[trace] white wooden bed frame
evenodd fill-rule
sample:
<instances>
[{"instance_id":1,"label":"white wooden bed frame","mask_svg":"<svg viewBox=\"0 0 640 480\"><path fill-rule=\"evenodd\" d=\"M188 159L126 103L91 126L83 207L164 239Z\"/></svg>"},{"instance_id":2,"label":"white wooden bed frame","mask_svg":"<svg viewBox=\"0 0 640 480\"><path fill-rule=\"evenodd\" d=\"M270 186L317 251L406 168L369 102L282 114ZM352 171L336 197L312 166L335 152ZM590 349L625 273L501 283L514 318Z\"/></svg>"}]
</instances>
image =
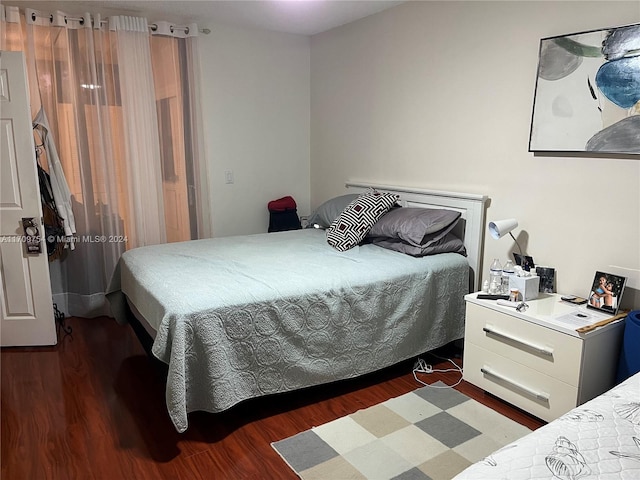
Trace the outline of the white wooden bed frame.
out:
<instances>
[{"instance_id":1,"label":"white wooden bed frame","mask_svg":"<svg viewBox=\"0 0 640 480\"><path fill-rule=\"evenodd\" d=\"M463 238L471 271L470 276L470 291L479 290L482 270L482 260L485 225L485 210L488 197L484 195L433 190L399 186L377 184L353 180L355 181L347 181L345 185L349 191L360 193L370 188L399 195L401 205L406 206L424 208L441 208L459 211L464 222L460 222L460 231L456 232Z\"/></svg>"}]
</instances>

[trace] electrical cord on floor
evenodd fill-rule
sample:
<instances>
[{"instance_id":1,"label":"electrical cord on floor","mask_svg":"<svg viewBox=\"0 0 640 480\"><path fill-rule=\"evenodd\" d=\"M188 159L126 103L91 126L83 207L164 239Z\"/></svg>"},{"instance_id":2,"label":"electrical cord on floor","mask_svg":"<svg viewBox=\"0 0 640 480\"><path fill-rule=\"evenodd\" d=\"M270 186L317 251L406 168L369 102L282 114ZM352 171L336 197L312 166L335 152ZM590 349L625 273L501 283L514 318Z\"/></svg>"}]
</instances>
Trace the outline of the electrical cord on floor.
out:
<instances>
[{"instance_id":1,"label":"electrical cord on floor","mask_svg":"<svg viewBox=\"0 0 640 480\"><path fill-rule=\"evenodd\" d=\"M432 353L429 354L432 355L440 359L448 361L453 364L455 368L443 369L435 369L429 364L419 357L414 365L413 372L414 379L421 384L433 388L452 388L458 385L462 382L462 377L463 369L455 363L452 359L441 357ZM428 384L419 379L417 375L418 373L429 374L434 372L439 373L458 372L460 373L460 377L458 381L452 385L441 386Z\"/></svg>"}]
</instances>

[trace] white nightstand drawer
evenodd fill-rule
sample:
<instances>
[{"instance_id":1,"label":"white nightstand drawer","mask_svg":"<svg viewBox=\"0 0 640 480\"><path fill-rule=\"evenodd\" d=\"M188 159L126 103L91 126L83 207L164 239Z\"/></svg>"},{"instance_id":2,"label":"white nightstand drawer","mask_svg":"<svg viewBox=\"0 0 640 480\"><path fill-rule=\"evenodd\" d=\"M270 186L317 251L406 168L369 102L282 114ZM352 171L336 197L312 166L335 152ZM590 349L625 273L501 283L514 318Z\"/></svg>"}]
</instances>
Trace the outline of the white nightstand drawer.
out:
<instances>
[{"instance_id":1,"label":"white nightstand drawer","mask_svg":"<svg viewBox=\"0 0 640 480\"><path fill-rule=\"evenodd\" d=\"M580 377L582 340L548 328L529 322L468 302L467 309L465 335L465 349L468 342L544 374L574 387L578 386Z\"/></svg>"},{"instance_id":2,"label":"white nightstand drawer","mask_svg":"<svg viewBox=\"0 0 640 480\"><path fill-rule=\"evenodd\" d=\"M484 349L472 343L466 342L464 353L464 379L469 382L547 421L557 418L577 405L578 388L573 386L521 364Z\"/></svg>"}]
</instances>

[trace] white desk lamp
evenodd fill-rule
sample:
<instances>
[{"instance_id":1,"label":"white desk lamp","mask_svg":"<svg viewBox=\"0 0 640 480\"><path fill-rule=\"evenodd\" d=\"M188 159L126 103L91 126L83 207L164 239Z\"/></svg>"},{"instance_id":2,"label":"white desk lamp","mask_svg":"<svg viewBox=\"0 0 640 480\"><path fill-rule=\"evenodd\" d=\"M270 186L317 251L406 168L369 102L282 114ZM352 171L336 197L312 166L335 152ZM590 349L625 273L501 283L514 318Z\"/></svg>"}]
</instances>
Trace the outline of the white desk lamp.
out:
<instances>
[{"instance_id":1,"label":"white desk lamp","mask_svg":"<svg viewBox=\"0 0 640 480\"><path fill-rule=\"evenodd\" d=\"M519 225L516 219L504 219L506 220L491 221L488 226L489 231L494 239L499 239L508 233L512 237L518 248L521 257L524 258L523 253L519 244L516 239L511 232L514 229Z\"/></svg>"}]
</instances>

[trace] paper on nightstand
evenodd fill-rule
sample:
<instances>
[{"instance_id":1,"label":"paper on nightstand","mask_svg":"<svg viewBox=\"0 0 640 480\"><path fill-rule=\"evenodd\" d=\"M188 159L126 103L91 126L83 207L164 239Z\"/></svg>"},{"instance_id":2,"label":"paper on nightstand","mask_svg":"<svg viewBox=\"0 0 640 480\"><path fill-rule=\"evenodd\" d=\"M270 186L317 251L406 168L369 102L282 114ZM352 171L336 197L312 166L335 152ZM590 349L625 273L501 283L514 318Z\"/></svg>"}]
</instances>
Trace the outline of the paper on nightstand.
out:
<instances>
[{"instance_id":1,"label":"paper on nightstand","mask_svg":"<svg viewBox=\"0 0 640 480\"><path fill-rule=\"evenodd\" d=\"M599 314L593 313L585 309L577 309L568 313L555 317L554 320L569 326L575 329L577 327L584 327L592 324L605 318L605 317Z\"/></svg>"}]
</instances>

